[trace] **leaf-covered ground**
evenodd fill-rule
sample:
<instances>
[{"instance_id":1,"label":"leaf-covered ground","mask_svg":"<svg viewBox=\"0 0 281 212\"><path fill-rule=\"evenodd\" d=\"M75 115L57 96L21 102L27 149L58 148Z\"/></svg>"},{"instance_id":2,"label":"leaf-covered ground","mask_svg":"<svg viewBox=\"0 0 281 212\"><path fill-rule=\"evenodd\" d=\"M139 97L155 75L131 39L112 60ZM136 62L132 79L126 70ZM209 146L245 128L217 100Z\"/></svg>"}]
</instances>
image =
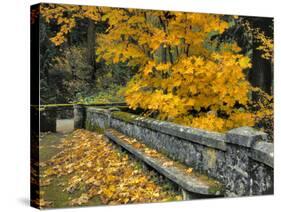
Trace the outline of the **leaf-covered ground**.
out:
<instances>
[{"instance_id":1,"label":"leaf-covered ground","mask_svg":"<svg viewBox=\"0 0 281 212\"><path fill-rule=\"evenodd\" d=\"M173 184L172 184L152 170L147 169L138 161L124 152L117 146L109 141L101 134L84 130L77 130L67 136L63 136L59 134L47 134L43 135L40 141L40 183L41 189L40 193L41 197L41 207L67 207L77 205L125 204L130 203L159 202L177 200L181 200L182 197Z\"/></svg>"}]
</instances>

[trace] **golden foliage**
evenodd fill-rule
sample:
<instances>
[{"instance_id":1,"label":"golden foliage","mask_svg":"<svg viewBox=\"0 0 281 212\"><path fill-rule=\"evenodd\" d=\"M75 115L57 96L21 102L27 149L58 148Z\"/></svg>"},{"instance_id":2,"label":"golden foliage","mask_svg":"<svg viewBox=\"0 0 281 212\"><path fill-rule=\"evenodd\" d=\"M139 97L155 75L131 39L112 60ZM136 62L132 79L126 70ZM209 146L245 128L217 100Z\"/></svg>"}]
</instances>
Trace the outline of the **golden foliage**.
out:
<instances>
[{"instance_id":1,"label":"golden foliage","mask_svg":"<svg viewBox=\"0 0 281 212\"><path fill-rule=\"evenodd\" d=\"M260 46L257 49L262 51L263 52L262 55L263 58L269 60L273 60L273 39L270 38L266 36L265 35L264 33L259 31L256 35L256 37L259 41L260 42Z\"/></svg>"},{"instance_id":2,"label":"golden foliage","mask_svg":"<svg viewBox=\"0 0 281 212\"><path fill-rule=\"evenodd\" d=\"M77 190L82 189L83 193L77 198L70 200L70 205L81 205L87 203L92 197L99 197L103 204L116 204L165 201L182 198L175 193L162 187L153 179L154 175L148 171L146 172L139 168L137 163L125 154L119 151L111 142L107 142L104 137L100 134L84 130L76 130L71 137L65 138L60 146L61 151L50 160L39 165L47 167L42 176L44 181L51 181L54 177L58 178L66 175L71 177L67 182L62 185L62 190L69 193L72 193Z\"/></svg>"},{"instance_id":3,"label":"golden foliage","mask_svg":"<svg viewBox=\"0 0 281 212\"><path fill-rule=\"evenodd\" d=\"M101 16L100 18L99 8L96 7L86 6L70 5L56 4L44 4L40 7L40 11L45 20L49 23L52 21L56 21L56 24L60 26L60 29L55 36L50 39L57 47L66 41L66 36L76 25L76 20L79 19L88 18L92 20L96 21L100 20Z\"/></svg>"},{"instance_id":4,"label":"golden foliage","mask_svg":"<svg viewBox=\"0 0 281 212\"><path fill-rule=\"evenodd\" d=\"M274 50L273 39L265 35L265 33L259 28L253 28L250 24L250 23L246 21L246 22L242 24L247 32L252 34L254 38L259 44L259 45L257 48L258 51L259 49L262 53L261 57L267 60L271 60L273 63L273 56Z\"/></svg>"},{"instance_id":5,"label":"golden foliage","mask_svg":"<svg viewBox=\"0 0 281 212\"><path fill-rule=\"evenodd\" d=\"M251 92L251 86L245 77L245 70L251 68L251 61L249 57L239 53L242 49L234 42L222 42L215 39L209 39L214 35L220 35L230 27L229 23L222 19L220 15L207 14L127 9L52 5L42 10L46 20L55 19L61 26L61 31L51 40L58 46L64 41L65 36L75 25L75 19L88 18L95 21L107 21L108 27L105 34L99 34L97 40L97 50L98 60L104 60L108 63L126 63L131 67L137 66L139 70L123 91L127 103L132 109L141 108L145 110L147 114L156 113L160 119L167 120L211 130L224 131L239 126L253 126L256 119L255 115L248 111L241 112L240 109L246 109L250 103L249 96ZM259 49L263 51L263 58L271 58L273 53L273 42L257 29L255 30L256 38L260 40L261 45ZM64 16L64 10L68 10L68 18ZM224 114L223 118L218 114Z\"/></svg>"}]
</instances>

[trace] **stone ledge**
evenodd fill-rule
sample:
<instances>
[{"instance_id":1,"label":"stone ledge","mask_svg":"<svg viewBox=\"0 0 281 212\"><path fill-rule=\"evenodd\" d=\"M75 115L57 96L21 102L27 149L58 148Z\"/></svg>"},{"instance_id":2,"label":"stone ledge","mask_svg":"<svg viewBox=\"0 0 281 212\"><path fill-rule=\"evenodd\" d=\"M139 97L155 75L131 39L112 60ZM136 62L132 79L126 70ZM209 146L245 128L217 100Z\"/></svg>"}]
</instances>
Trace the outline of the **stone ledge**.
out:
<instances>
[{"instance_id":1,"label":"stone ledge","mask_svg":"<svg viewBox=\"0 0 281 212\"><path fill-rule=\"evenodd\" d=\"M113 112L111 117L116 119L137 125L143 127L156 131L181 138L185 140L201 144L202 145L210 147L224 151L226 151L225 135L220 133L207 131L176 124L174 123L164 121L160 121L150 118L143 117L124 112Z\"/></svg>"},{"instance_id":2,"label":"stone ledge","mask_svg":"<svg viewBox=\"0 0 281 212\"><path fill-rule=\"evenodd\" d=\"M218 181L205 177L209 180L203 179L198 176L194 174L188 174L184 172L180 169L175 166L168 167L162 166L163 162L156 158L154 158L143 152L137 149L132 145L127 142L123 139L128 137L112 129L108 129L110 130L106 130L105 134L108 138L124 148L139 159L147 164L174 182L187 191L203 195L208 195L219 196L223 195L223 186ZM115 135L120 134L121 136Z\"/></svg>"},{"instance_id":3,"label":"stone ledge","mask_svg":"<svg viewBox=\"0 0 281 212\"><path fill-rule=\"evenodd\" d=\"M106 109L99 108L93 107L88 107L87 106L86 111L93 112L104 115L106 115L111 114L109 113L111 112Z\"/></svg>"},{"instance_id":4,"label":"stone ledge","mask_svg":"<svg viewBox=\"0 0 281 212\"><path fill-rule=\"evenodd\" d=\"M262 142L257 142L253 147L251 152L250 157L255 160L263 163L273 168L274 168L274 144L270 143Z\"/></svg>"},{"instance_id":5,"label":"stone ledge","mask_svg":"<svg viewBox=\"0 0 281 212\"><path fill-rule=\"evenodd\" d=\"M176 124L170 122L154 120L150 120L145 118L137 118L138 125L141 126L149 128L156 131L160 131L160 132L181 138L185 140L195 142L206 146L225 151L226 149L225 139L225 135L220 133L212 132L199 129Z\"/></svg>"},{"instance_id":6,"label":"stone ledge","mask_svg":"<svg viewBox=\"0 0 281 212\"><path fill-rule=\"evenodd\" d=\"M111 117L119 120L134 124L136 124L136 121L139 116L129 113L120 111L113 111Z\"/></svg>"},{"instance_id":7,"label":"stone ledge","mask_svg":"<svg viewBox=\"0 0 281 212\"><path fill-rule=\"evenodd\" d=\"M241 128L236 128L231 130L226 133L226 142L229 143L238 145L250 148L254 146L257 142L262 141L267 141L267 134L263 132L253 129L255 128L247 127L239 127Z\"/></svg>"}]
</instances>

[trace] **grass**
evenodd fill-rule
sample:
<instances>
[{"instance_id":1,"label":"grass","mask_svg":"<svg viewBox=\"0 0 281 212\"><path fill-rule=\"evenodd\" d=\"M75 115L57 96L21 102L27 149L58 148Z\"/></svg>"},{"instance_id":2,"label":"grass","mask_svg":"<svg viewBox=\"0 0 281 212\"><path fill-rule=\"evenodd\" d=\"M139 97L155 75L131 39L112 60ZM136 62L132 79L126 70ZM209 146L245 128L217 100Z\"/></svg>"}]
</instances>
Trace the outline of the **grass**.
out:
<instances>
[{"instance_id":1,"label":"grass","mask_svg":"<svg viewBox=\"0 0 281 212\"><path fill-rule=\"evenodd\" d=\"M40 139L40 145L39 143L40 153L40 162L43 162L49 159L60 151L61 150L56 147L60 142L60 141L65 135L58 133L44 133Z\"/></svg>"},{"instance_id":2,"label":"grass","mask_svg":"<svg viewBox=\"0 0 281 212\"><path fill-rule=\"evenodd\" d=\"M44 200L52 202L52 207L57 208L61 208L70 207L69 202L72 199L79 197L83 192L83 187L75 191L71 194L63 190L61 184L66 182L73 176L69 175L68 176L54 177L49 185L40 187L40 191L43 191L43 196ZM40 143L40 163L48 160L61 151L61 150L55 146L59 145L62 139L71 136L71 134L67 135L68 134L54 133L45 133L41 136ZM102 203L98 197L93 197L88 203L83 205L84 206L102 205ZM40 173L43 173L44 168L40 168Z\"/></svg>"},{"instance_id":3,"label":"grass","mask_svg":"<svg viewBox=\"0 0 281 212\"><path fill-rule=\"evenodd\" d=\"M59 185L69 180L70 176L64 176L57 178L53 179L51 184L47 186L42 187L41 191L45 192L44 193L44 200L53 202L52 207L57 208L61 208L70 207L69 202L72 199L77 198L83 193L82 189L76 191L70 194L66 191L62 191L63 188ZM86 206L101 205L102 203L98 197L94 197L87 203L82 206Z\"/></svg>"}]
</instances>

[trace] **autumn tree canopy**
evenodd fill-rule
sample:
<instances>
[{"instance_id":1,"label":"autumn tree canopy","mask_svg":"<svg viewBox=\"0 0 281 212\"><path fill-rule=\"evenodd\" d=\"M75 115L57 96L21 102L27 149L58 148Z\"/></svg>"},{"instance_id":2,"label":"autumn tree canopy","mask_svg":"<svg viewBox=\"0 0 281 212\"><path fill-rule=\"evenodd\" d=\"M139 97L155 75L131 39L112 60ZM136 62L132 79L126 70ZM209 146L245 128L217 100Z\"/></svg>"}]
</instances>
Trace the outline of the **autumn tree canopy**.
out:
<instances>
[{"instance_id":1,"label":"autumn tree canopy","mask_svg":"<svg viewBox=\"0 0 281 212\"><path fill-rule=\"evenodd\" d=\"M252 67L250 55L244 54L235 40L225 40L221 38L239 17L210 14L188 13L178 12L112 8L100 7L46 4L42 9L42 14L46 22L56 23L58 29L54 36L50 38L54 45L59 46L66 42L69 33L76 27L78 22L82 20L91 20L94 24L103 23L106 29L103 33L96 33L96 43L95 50L97 57L97 61L104 61L106 65L115 64L123 64L137 71L121 92L130 108L134 110L139 108L143 110L145 115L149 115L160 119L205 129L221 131L241 126L252 126L265 116L270 115L270 111L261 104L254 107L252 95L257 89L252 87L247 78L246 73ZM260 48L265 59L271 59L273 44L271 40L256 31L256 36L260 39L262 44ZM271 97L263 94L263 103L269 104ZM258 107L259 113L252 109Z\"/></svg>"}]
</instances>

